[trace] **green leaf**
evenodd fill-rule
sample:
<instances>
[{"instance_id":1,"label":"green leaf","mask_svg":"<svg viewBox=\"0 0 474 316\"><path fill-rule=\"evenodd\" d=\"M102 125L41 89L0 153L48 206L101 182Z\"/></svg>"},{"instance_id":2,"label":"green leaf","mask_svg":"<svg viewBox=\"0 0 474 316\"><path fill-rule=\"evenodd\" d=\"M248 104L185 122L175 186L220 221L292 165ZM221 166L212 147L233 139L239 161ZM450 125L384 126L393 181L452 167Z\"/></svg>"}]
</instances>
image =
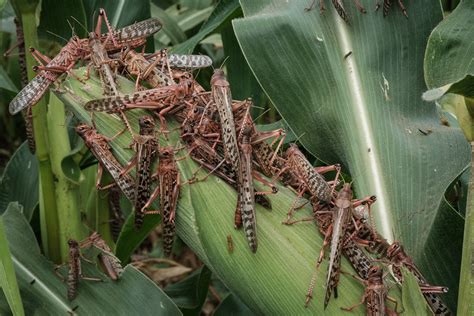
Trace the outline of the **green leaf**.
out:
<instances>
[{"instance_id":1,"label":"green leaf","mask_svg":"<svg viewBox=\"0 0 474 316\"><path fill-rule=\"evenodd\" d=\"M199 42L216 29L222 24L233 14L234 14L239 7L239 2L236 0L220 0L220 1L206 22L204 23L199 32L190 38L185 42L173 48L172 51L176 53L191 53Z\"/></svg>"},{"instance_id":2,"label":"green leaf","mask_svg":"<svg viewBox=\"0 0 474 316\"><path fill-rule=\"evenodd\" d=\"M10 78L4 69L3 66L0 66L0 89L4 89L13 92L18 92L18 90L17 88L11 80Z\"/></svg>"},{"instance_id":3,"label":"green leaf","mask_svg":"<svg viewBox=\"0 0 474 316\"><path fill-rule=\"evenodd\" d=\"M11 309L14 315L24 315L24 312L19 290L15 274L15 272L9 248L5 233L5 227L3 222L3 218L0 218L0 285ZM12 204L16 207L19 209L18 204Z\"/></svg>"},{"instance_id":4,"label":"green leaf","mask_svg":"<svg viewBox=\"0 0 474 316\"><path fill-rule=\"evenodd\" d=\"M42 38L46 38L53 41L58 42L64 45L69 38L74 34L76 34L80 37L87 37L88 33L93 29L83 29L87 24L87 16L82 1L66 2L61 5L57 5L57 2L53 0L41 0L41 8L40 23L38 27L38 35Z\"/></svg>"},{"instance_id":5,"label":"green leaf","mask_svg":"<svg viewBox=\"0 0 474 316\"><path fill-rule=\"evenodd\" d=\"M186 7L188 7L192 9L203 9L208 7L212 5L213 0L180 0L180 5Z\"/></svg>"},{"instance_id":6,"label":"green leaf","mask_svg":"<svg viewBox=\"0 0 474 316\"><path fill-rule=\"evenodd\" d=\"M297 138L291 130L288 125L284 120L280 120L273 123L265 124L261 125L257 125L257 130L260 131L271 131L276 130L281 128L285 130L286 132L286 136L284 142L284 144L290 143L295 141Z\"/></svg>"},{"instance_id":7,"label":"green leaf","mask_svg":"<svg viewBox=\"0 0 474 316\"><path fill-rule=\"evenodd\" d=\"M216 316L224 316L228 315L239 316L251 316L255 314L249 309L246 305L240 301L238 297L232 294L228 294L223 300L217 307L213 315Z\"/></svg>"},{"instance_id":8,"label":"green leaf","mask_svg":"<svg viewBox=\"0 0 474 316\"><path fill-rule=\"evenodd\" d=\"M88 0L83 2L88 23L87 26L89 33L96 25L99 8L104 8L107 14L108 19L112 27L120 28L121 27L127 26L139 21L144 20L150 17L150 1L148 0L127 1L113 2L105 0ZM103 30L105 30L105 26L103 22Z\"/></svg>"},{"instance_id":9,"label":"green leaf","mask_svg":"<svg viewBox=\"0 0 474 316\"><path fill-rule=\"evenodd\" d=\"M37 205L39 200L38 189L39 185L38 174L38 163L36 157L30 153L27 143L25 142L18 149L11 158L6 167L0 183L0 214L2 214L6 209L10 202L16 201L23 206L23 211L26 218L30 220Z\"/></svg>"},{"instance_id":10,"label":"green leaf","mask_svg":"<svg viewBox=\"0 0 474 316\"><path fill-rule=\"evenodd\" d=\"M104 282L89 282L84 280L80 281L77 298L71 302L67 299L66 291L67 287L54 272L54 266L41 253L32 231L17 204L10 204L9 208L2 217L5 225L8 240L16 273L26 310L26 314L31 315L38 313L53 315L66 314L75 311L80 314L88 315L107 314L140 314L177 315L181 314L176 306L159 287L132 266L127 266L119 282L114 282L109 279L94 266L85 262L82 265L84 276L100 277ZM65 273L65 269L61 269L59 272ZM9 312L3 309L2 313Z\"/></svg>"},{"instance_id":11,"label":"green leaf","mask_svg":"<svg viewBox=\"0 0 474 316\"><path fill-rule=\"evenodd\" d=\"M424 62L425 72L425 79L429 89L434 89L439 88L438 92L451 92L461 94L467 96L474 97L473 85L474 67L472 60L474 53L474 47L472 44L472 35L474 32L474 26L472 23L472 17L474 14L474 1L462 1L453 12L436 27L430 35L426 49Z\"/></svg>"},{"instance_id":12,"label":"green leaf","mask_svg":"<svg viewBox=\"0 0 474 316\"><path fill-rule=\"evenodd\" d=\"M404 313L408 315L417 315L423 311L427 315L433 315L423 296L420 289L416 279L414 275L409 270L403 267L401 269L404 279L402 286L402 293Z\"/></svg>"},{"instance_id":13,"label":"green leaf","mask_svg":"<svg viewBox=\"0 0 474 316\"><path fill-rule=\"evenodd\" d=\"M206 181L181 185L176 221L178 235L221 280L254 312L260 314L298 314L307 313L318 314L323 313L324 281L328 264L325 260L316 273L315 297L308 309L304 308L305 295L314 269L314 264L322 244L322 239L313 224L303 224L291 226L281 225L296 196L293 191L278 185L279 193L269 197L273 206L272 211L268 211L257 205L258 252L254 254L250 251L243 233L233 228L233 219L237 199L236 192L216 177L210 176ZM67 92L58 95L82 122L90 122L90 114L84 110L84 104L89 100L102 97L102 87L96 78L89 79L86 89L70 76L64 83ZM122 259L130 255L140 241L160 220L158 215L146 216L143 228L138 232L134 232L129 218L129 228L125 227L116 249ZM360 284L350 277L342 275L338 289L341 294L337 300L331 300L326 313L339 313L341 306L349 306L360 300L363 290ZM98 132L110 137L124 128L118 116L95 112L94 117ZM134 154L127 148L131 140L129 133L124 133L111 143L114 156L124 165ZM177 162L182 182L186 182L197 168L196 164L188 157ZM171 119L168 124L171 132L168 141L161 139L163 144L180 147L179 136ZM148 112L141 110L132 110L125 113L133 129L137 130L138 117ZM123 93L133 91L134 83L120 78L119 83ZM313 213L308 205L298 211L298 217L306 217ZM227 248L228 235L233 240L234 252L230 254ZM343 271L352 271L350 266L344 258L342 265ZM391 295L399 298L397 291L393 288ZM202 169L197 175L200 178L206 174ZM75 75L83 75L84 69L79 69ZM150 209L158 209L156 201ZM265 189L256 184L258 191ZM186 156L183 151L178 157ZM130 236L130 243L125 236Z\"/></svg>"},{"instance_id":14,"label":"green leaf","mask_svg":"<svg viewBox=\"0 0 474 316\"><path fill-rule=\"evenodd\" d=\"M264 107L267 101L267 98L256 80L243 55L236 38L231 24L230 23L224 27L221 33L224 46L224 53L227 59L226 62L226 67L229 74L228 79L232 87L232 94L234 98L239 99L252 98L255 106L260 107ZM263 109L257 112L255 108L253 113L262 113Z\"/></svg>"},{"instance_id":15,"label":"green leaf","mask_svg":"<svg viewBox=\"0 0 474 316\"><path fill-rule=\"evenodd\" d=\"M420 97L426 87L423 78L423 64L426 41L431 31L442 18L440 7L428 0L408 2L407 7L410 18L406 19L401 13L393 9L385 19L382 13L370 10L363 16L353 7L347 9L352 19L350 26L343 21L331 5L322 16L316 10L305 12L308 1L265 0L261 1L241 0L245 18L232 21L235 33L248 63L265 92L296 135L303 135L301 142L307 150L317 158L327 163L340 163L353 178L357 196L376 195L378 200L371 209L379 232L392 241L399 238L417 263L424 260L424 271L428 269L428 263L440 273L426 275L430 282L444 284L458 282L460 241L450 247L432 247L442 240L452 240L463 227L456 219L458 214L440 208L445 190L469 163L469 147L459 129L442 125L435 104L423 102ZM441 218L451 218L458 224L438 231L435 221ZM451 306L455 305L457 286L448 293ZM449 260L433 260L449 254ZM429 131L428 136L419 131Z\"/></svg>"},{"instance_id":16,"label":"green leaf","mask_svg":"<svg viewBox=\"0 0 474 316\"><path fill-rule=\"evenodd\" d=\"M470 98L474 98L474 76L468 75L461 80L457 82L448 84L439 88L432 89L424 92L422 96L425 101L434 101L440 98L444 95L448 93L452 93L461 95Z\"/></svg>"},{"instance_id":17,"label":"green leaf","mask_svg":"<svg viewBox=\"0 0 474 316\"><path fill-rule=\"evenodd\" d=\"M279 193L270 197L273 207L271 213L257 205L259 251L255 255L249 250L243 231L236 231L233 226L233 215L236 203L236 192L217 178L210 176L206 181L181 186L176 222L178 235L227 286L255 312L264 314L301 313L305 311L304 298L314 267L314 263L323 241L312 224L289 226L284 226L280 223L285 217L295 197L294 193L286 188L279 186ZM96 78L89 79L85 90L82 84L69 77L63 82L68 88L66 93L58 95L82 122L89 122L91 116L82 108L88 100L100 97L102 93L102 87ZM126 261L143 239L160 221L160 215L147 215L140 231L135 231L132 224L133 218L129 217L121 233L115 250L120 260ZM328 306L328 312L340 311L339 306L348 306L360 298L359 285L343 275L339 288L342 295ZM94 118L98 131L108 137L123 129L123 125L116 115L109 115L102 113L95 113ZM129 133L125 133L111 143L115 157L124 165L134 153L126 149L131 140ZM183 183L191 177L197 166L189 157L177 162ZM324 295L323 285L317 287L314 302L308 310L314 313L320 313L324 310L322 304L318 304ZM132 127L136 130L138 123L138 118L147 112L140 110L126 111L127 117ZM122 79L118 81L124 93L134 89L134 83ZM169 134L168 145L180 146L178 132L174 131ZM325 261L318 271L317 279L322 281L325 277L327 266ZM227 235L232 237L235 250L233 254L229 254L227 248ZM312 212L307 205L298 213L308 216ZM345 260L342 267L346 271L350 271L349 264ZM168 128L172 131L176 125L169 121ZM157 200L149 209L158 209ZM82 76L84 69L79 69L75 74ZM206 174L203 170L196 175L200 178ZM298 273L292 273L296 268ZM263 190L260 185L258 190Z\"/></svg>"},{"instance_id":18,"label":"green leaf","mask_svg":"<svg viewBox=\"0 0 474 316\"><path fill-rule=\"evenodd\" d=\"M211 276L211 272L205 265L199 269L195 271L189 276L180 282L171 284L164 289L165 293L177 304L184 315L200 315L202 307L207 296L209 284Z\"/></svg>"},{"instance_id":19,"label":"green leaf","mask_svg":"<svg viewBox=\"0 0 474 316\"><path fill-rule=\"evenodd\" d=\"M172 45L176 45L186 40L187 36L178 24L178 22L173 19L166 11L155 5L151 3L151 12L152 16L159 19L163 24L163 28L157 36L155 40L156 41L166 44L168 44L170 41Z\"/></svg>"}]
</instances>

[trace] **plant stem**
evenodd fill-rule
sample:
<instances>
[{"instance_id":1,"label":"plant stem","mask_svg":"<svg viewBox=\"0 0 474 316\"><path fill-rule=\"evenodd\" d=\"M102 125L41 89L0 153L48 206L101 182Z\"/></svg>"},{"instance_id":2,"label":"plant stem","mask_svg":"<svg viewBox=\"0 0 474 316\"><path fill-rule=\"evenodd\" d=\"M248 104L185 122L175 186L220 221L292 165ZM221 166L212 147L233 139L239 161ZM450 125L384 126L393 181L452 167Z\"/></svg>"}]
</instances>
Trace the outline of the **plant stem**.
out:
<instances>
[{"instance_id":1,"label":"plant stem","mask_svg":"<svg viewBox=\"0 0 474 316\"><path fill-rule=\"evenodd\" d=\"M46 101L43 99L33 107L33 120L36 148L36 154L39 162L40 178L40 217L41 227L42 247L45 254L53 261L59 263L61 259L60 252L60 241L57 237L58 228L57 207L55 197L55 185L54 178L50 161L46 112ZM25 47L37 47L38 45L35 10L21 11L21 17L24 33ZM31 66L35 64L32 54L26 54L26 60L28 68L28 78L31 80L35 75Z\"/></svg>"},{"instance_id":2,"label":"plant stem","mask_svg":"<svg viewBox=\"0 0 474 316\"><path fill-rule=\"evenodd\" d=\"M458 304L458 315L468 315L473 310L474 304L472 300L472 296L474 292L474 276L473 263L474 255L473 257L474 245L474 142L470 142L472 151L471 160L471 166L466 209L465 216L465 221L462 258L461 265ZM465 97L466 106L469 108L474 106L474 100Z\"/></svg>"},{"instance_id":3,"label":"plant stem","mask_svg":"<svg viewBox=\"0 0 474 316\"><path fill-rule=\"evenodd\" d=\"M67 241L71 238L81 240L84 236L81 227L81 218L78 206L78 185L70 182L64 174L61 163L64 158L71 152L71 148L67 128L64 104L52 93L49 100L49 110L47 114L47 118L49 142L55 145L50 148L50 153L52 170L56 180L56 192L57 214L59 226L59 236L62 262L66 261L68 254L68 248Z\"/></svg>"}]
</instances>

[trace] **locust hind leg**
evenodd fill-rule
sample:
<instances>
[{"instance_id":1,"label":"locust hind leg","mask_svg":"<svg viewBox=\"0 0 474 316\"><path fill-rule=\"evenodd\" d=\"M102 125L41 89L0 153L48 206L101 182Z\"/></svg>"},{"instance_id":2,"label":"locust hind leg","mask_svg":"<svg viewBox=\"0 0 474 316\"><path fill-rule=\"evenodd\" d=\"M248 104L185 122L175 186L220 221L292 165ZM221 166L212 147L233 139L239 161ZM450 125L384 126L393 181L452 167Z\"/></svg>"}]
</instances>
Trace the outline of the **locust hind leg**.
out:
<instances>
[{"instance_id":1,"label":"locust hind leg","mask_svg":"<svg viewBox=\"0 0 474 316\"><path fill-rule=\"evenodd\" d=\"M398 2L399 6L403 13L406 18L408 18L407 10L406 9L402 0L398 0Z\"/></svg>"}]
</instances>

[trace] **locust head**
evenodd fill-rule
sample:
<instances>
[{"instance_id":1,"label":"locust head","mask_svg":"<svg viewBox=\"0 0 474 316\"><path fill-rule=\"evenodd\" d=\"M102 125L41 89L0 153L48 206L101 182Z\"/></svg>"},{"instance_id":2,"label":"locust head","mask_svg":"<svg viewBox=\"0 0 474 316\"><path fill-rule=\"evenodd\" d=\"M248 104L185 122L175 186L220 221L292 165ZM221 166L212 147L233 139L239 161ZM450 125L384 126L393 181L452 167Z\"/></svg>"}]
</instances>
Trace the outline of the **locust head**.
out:
<instances>
[{"instance_id":1,"label":"locust head","mask_svg":"<svg viewBox=\"0 0 474 316\"><path fill-rule=\"evenodd\" d=\"M155 123L153 118L150 116L145 116L147 115L140 117L139 121L140 133L142 135L153 135L155 127Z\"/></svg>"}]
</instances>

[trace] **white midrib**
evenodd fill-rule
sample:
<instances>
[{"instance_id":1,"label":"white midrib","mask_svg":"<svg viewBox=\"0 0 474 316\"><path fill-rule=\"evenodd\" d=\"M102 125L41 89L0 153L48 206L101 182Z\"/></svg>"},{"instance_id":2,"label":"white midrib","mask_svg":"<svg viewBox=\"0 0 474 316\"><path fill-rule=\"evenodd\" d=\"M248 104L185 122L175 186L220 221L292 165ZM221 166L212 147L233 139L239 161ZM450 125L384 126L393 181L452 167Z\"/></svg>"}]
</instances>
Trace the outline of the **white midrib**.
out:
<instances>
[{"instance_id":1,"label":"white midrib","mask_svg":"<svg viewBox=\"0 0 474 316\"><path fill-rule=\"evenodd\" d=\"M116 27L118 23L118 21L122 13L124 5L125 5L125 1L123 0L119 0L118 3L117 8L116 8L113 20L111 24L112 24L112 26Z\"/></svg>"},{"instance_id":2,"label":"white midrib","mask_svg":"<svg viewBox=\"0 0 474 316\"><path fill-rule=\"evenodd\" d=\"M378 218L377 225L378 230L389 242L393 242L394 238L393 233L392 219L390 215L385 187L381 165L378 156L378 149L375 145L373 127L369 118L366 105L364 92L358 72L357 65L353 57L354 55L353 48L348 30L351 26L346 24L339 16L335 9L331 9L332 17L336 22L336 29L340 43L340 47L342 51L340 54L341 60L344 64L345 75L351 96L352 104L354 107L354 112L357 119L353 121L356 124L355 129L360 135L360 139L365 143L363 148L367 152L366 148L371 148L367 155L362 157L368 157L368 164L371 166L368 169L370 179L373 179L373 189L377 199L377 203L373 206L377 208L376 218ZM343 56L350 52L353 53L344 60Z\"/></svg>"},{"instance_id":3,"label":"white midrib","mask_svg":"<svg viewBox=\"0 0 474 316\"><path fill-rule=\"evenodd\" d=\"M49 287L39 278L28 269L14 256L11 257L17 269L16 273L25 275L28 279L28 276L31 280L35 280L35 283L31 286L40 287L43 294L44 293L54 301L56 301L60 307L67 311L71 311L71 308L64 302L62 298L58 296L55 292L51 291Z\"/></svg>"}]
</instances>

